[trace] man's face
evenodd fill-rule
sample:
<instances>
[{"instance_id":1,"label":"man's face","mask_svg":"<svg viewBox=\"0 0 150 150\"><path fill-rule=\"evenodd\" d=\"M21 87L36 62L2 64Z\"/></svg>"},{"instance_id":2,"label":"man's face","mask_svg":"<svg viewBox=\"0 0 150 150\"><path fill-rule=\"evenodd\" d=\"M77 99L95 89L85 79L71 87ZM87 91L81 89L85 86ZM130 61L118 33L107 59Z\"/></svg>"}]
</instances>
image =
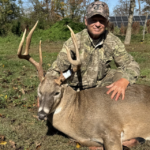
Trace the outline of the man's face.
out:
<instances>
[{"instance_id":1,"label":"man's face","mask_svg":"<svg viewBox=\"0 0 150 150\"><path fill-rule=\"evenodd\" d=\"M91 37L91 38L95 39L99 38L99 37L104 31L108 24L108 20L103 17L100 15L96 15L92 16L93 17L86 19L85 17L85 24L87 27L89 33Z\"/></svg>"}]
</instances>

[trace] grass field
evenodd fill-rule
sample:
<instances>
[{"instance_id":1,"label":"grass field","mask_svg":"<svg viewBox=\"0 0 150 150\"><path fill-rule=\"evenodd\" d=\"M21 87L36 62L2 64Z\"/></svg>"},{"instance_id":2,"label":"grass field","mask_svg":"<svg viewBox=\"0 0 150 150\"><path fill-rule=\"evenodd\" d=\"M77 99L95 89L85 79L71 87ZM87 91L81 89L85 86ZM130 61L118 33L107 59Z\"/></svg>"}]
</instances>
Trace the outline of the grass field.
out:
<instances>
[{"instance_id":1,"label":"grass field","mask_svg":"<svg viewBox=\"0 0 150 150\"><path fill-rule=\"evenodd\" d=\"M79 147L77 146L61 133L52 128L51 125L46 122L38 121L36 117L37 111L36 103L37 93L37 87L39 83L36 70L30 63L25 60L19 60L16 54L20 40L20 38L16 36L9 36L11 37L0 38L0 150L39 150L73 150L77 149L86 150L86 147ZM137 83L141 84L150 85L150 66L149 68L150 60L150 41L149 43L150 36L146 36L146 41L143 43L140 42L140 36L133 39L130 46L126 46L127 51L132 55L139 64L141 69L141 75L137 82ZM50 42L47 38L47 41L45 38L43 43L42 41L43 61L43 67L45 72L51 66L52 62L56 59L57 55L61 48L63 43L62 41L56 42ZM38 43L41 38L38 36L34 36L31 44L30 53L33 58L38 61L39 60L38 49ZM132 149L133 150L150 150L150 142L147 142ZM112 63L112 67L115 67L113 61ZM122 41L125 38L121 36Z\"/></svg>"}]
</instances>

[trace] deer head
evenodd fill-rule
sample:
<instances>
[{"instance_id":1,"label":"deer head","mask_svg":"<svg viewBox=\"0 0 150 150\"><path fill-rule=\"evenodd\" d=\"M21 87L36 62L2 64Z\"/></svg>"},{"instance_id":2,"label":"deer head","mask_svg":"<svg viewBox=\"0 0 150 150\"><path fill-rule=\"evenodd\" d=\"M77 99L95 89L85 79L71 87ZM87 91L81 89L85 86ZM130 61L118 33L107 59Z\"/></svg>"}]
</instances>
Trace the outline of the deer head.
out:
<instances>
[{"instance_id":1,"label":"deer head","mask_svg":"<svg viewBox=\"0 0 150 150\"><path fill-rule=\"evenodd\" d=\"M36 68L38 70L38 74L40 82L39 86L38 87L38 94L40 106L38 112L39 119L46 119L47 115L53 112L56 108L60 101L62 97L63 93L64 90L67 85L63 84L63 81L65 81L65 79L61 71L60 70L60 75L58 78L51 76L44 76L42 65L42 55L41 46L41 42L40 40L39 47L39 53L40 61L39 63L34 60L29 54L29 49L32 36L33 33L38 23L38 20L36 23L29 33L26 39L26 45L24 54L20 54L22 53L23 43L25 38L26 32L26 30L25 30L21 41L18 49L18 53L17 54L20 59L25 59L32 63ZM76 72L79 67L81 64L80 58L79 57L79 53L76 40L74 33L70 27L68 25L68 27L71 32L71 36L75 47L76 55L77 59L75 60L74 61L71 57L70 51L67 46L65 46L67 51L67 56L70 63L74 66L72 69L72 73Z\"/></svg>"}]
</instances>

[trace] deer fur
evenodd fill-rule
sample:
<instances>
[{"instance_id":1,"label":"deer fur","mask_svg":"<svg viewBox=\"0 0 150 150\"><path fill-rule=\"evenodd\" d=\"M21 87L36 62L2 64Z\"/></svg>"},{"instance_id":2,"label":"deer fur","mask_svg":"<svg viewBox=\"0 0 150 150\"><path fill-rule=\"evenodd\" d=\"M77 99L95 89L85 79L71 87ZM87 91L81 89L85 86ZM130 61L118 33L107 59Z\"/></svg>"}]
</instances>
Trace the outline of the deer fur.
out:
<instances>
[{"instance_id":1,"label":"deer fur","mask_svg":"<svg viewBox=\"0 0 150 150\"><path fill-rule=\"evenodd\" d=\"M145 139L150 139L150 92L150 87L142 85L133 85L128 87L126 91L125 99L121 101L121 97L117 102L111 99L106 93L108 89L105 87L93 88L76 92L70 87L65 84L60 86L55 83L53 78L45 78L43 82L39 86L38 91L42 96L39 95L40 105L38 115L41 120L47 117L54 127L65 134L74 139L81 144L87 146L100 146L104 144L105 150L122 150L122 142L134 138L141 137ZM48 111L44 112L45 106Z\"/></svg>"}]
</instances>

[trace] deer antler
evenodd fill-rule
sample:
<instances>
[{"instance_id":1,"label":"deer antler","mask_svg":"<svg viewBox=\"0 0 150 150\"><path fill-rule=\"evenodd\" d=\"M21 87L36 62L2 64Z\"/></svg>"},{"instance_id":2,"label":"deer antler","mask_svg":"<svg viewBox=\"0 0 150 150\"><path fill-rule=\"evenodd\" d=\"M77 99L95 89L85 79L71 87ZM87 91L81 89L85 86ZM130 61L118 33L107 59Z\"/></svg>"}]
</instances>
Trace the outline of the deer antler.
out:
<instances>
[{"instance_id":1,"label":"deer antler","mask_svg":"<svg viewBox=\"0 0 150 150\"><path fill-rule=\"evenodd\" d=\"M26 29L25 29L21 42L20 42L17 54L20 59L25 59L32 63L37 69L38 71L38 75L41 83L44 78L42 64L42 55L41 46L41 42L40 40L39 47L39 53L40 61L39 63L34 60L29 54L29 49L32 36L33 33L38 23L38 20L36 23L29 33L26 39L26 45L24 54L20 54L22 53L23 45L26 33Z\"/></svg>"},{"instance_id":2,"label":"deer antler","mask_svg":"<svg viewBox=\"0 0 150 150\"><path fill-rule=\"evenodd\" d=\"M77 44L77 41L74 33L72 29L67 24L67 26L69 29L71 33L71 37L75 47L76 59L77 60L73 60L70 53L70 49L68 49L68 48L65 44L65 47L67 51L67 56L69 61L73 66L74 64L73 71L74 72L75 72L79 69L78 68L81 64L80 57L79 56L79 52ZM60 78L55 79L55 82L59 85L61 85L62 82L66 80L65 79L62 73L62 71L59 77Z\"/></svg>"},{"instance_id":3,"label":"deer antler","mask_svg":"<svg viewBox=\"0 0 150 150\"><path fill-rule=\"evenodd\" d=\"M71 30L71 26L70 28L67 24L67 26L69 29L71 33L72 40L74 44L75 48L76 56L76 60L74 60L71 58L70 49L68 49L68 48L65 44L65 46L67 50L67 55L69 62L77 68L77 66L80 66L81 64L80 57L79 56L79 52L77 44L77 41L74 33L72 29Z\"/></svg>"}]
</instances>

